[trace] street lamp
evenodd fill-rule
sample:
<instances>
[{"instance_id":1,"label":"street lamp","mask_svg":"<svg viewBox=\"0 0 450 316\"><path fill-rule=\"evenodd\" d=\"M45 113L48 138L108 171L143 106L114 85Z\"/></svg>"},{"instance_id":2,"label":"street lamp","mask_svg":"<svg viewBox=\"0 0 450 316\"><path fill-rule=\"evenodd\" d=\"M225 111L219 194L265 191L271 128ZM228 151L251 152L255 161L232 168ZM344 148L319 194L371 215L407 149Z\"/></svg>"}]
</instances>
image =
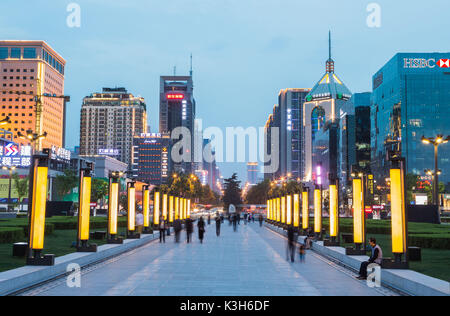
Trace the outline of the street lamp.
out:
<instances>
[{"instance_id":1,"label":"street lamp","mask_svg":"<svg viewBox=\"0 0 450 316\"><path fill-rule=\"evenodd\" d=\"M12 172L17 168L14 166L9 166L11 167L3 166L2 169L7 170L9 170L9 183L8 200L8 210L10 210L11 195L12 183Z\"/></svg>"},{"instance_id":2,"label":"street lamp","mask_svg":"<svg viewBox=\"0 0 450 316\"><path fill-rule=\"evenodd\" d=\"M31 143L34 143L36 151L37 150L39 150L39 145L40 141L46 138L48 134L45 131L44 133L39 135L40 134L35 133L31 130L27 130L25 135L20 132L17 133L17 136L22 139L27 140Z\"/></svg>"},{"instance_id":3,"label":"street lamp","mask_svg":"<svg viewBox=\"0 0 450 316\"><path fill-rule=\"evenodd\" d=\"M439 174L438 167L438 149L439 145L448 143L450 140L450 136L444 137L445 136L441 135L441 134L434 138L428 138L424 136L422 136L422 143L426 145L432 144L434 147L435 173L433 179L433 203L439 207L439 182L438 178Z\"/></svg>"},{"instance_id":4,"label":"street lamp","mask_svg":"<svg viewBox=\"0 0 450 316\"><path fill-rule=\"evenodd\" d=\"M10 116L6 116L4 119L0 120L0 126L3 126L11 123L11 121L9 117Z\"/></svg>"}]
</instances>

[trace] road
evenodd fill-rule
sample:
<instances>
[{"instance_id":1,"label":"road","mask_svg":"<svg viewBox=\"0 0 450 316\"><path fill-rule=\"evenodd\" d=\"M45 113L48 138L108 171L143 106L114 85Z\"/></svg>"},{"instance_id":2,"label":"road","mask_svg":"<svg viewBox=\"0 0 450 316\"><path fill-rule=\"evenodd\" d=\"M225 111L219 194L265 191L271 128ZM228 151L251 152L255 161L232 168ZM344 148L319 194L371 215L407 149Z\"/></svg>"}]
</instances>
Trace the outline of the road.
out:
<instances>
[{"instance_id":1,"label":"road","mask_svg":"<svg viewBox=\"0 0 450 316\"><path fill-rule=\"evenodd\" d=\"M195 236L193 243L188 244L184 241L175 245L172 235L163 245L156 241L115 258L82 270L81 288L69 288L64 277L21 294L35 296L78 296L82 295L95 296L153 296L158 295L181 296L315 296L350 295L377 296L396 294L384 288L378 289L369 288L366 283L355 279L353 273L333 263L313 252L307 252L306 263L291 263L286 260L286 241L279 235L256 223L244 225L243 220L236 233L227 222L222 226L222 235L216 238L214 225L207 226L206 237L202 245Z\"/></svg>"}]
</instances>

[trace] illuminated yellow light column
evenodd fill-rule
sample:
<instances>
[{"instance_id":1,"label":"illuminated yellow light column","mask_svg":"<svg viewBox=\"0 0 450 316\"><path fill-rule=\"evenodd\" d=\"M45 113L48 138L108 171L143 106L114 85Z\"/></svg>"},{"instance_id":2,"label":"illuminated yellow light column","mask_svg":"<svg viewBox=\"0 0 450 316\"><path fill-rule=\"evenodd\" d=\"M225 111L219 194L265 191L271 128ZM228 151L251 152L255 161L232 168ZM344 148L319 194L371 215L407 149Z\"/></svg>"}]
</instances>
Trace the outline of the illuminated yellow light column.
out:
<instances>
[{"instance_id":1,"label":"illuminated yellow light column","mask_svg":"<svg viewBox=\"0 0 450 316\"><path fill-rule=\"evenodd\" d=\"M33 156L31 171L31 176L29 192L29 201L28 208L30 212L29 227L29 247L26 262L27 265L40 266L51 266L55 264L54 255L49 255L41 256L41 252L44 248L45 228L46 204L47 196L48 174L48 155L41 154L37 156Z\"/></svg>"},{"instance_id":2,"label":"illuminated yellow light column","mask_svg":"<svg viewBox=\"0 0 450 316\"><path fill-rule=\"evenodd\" d=\"M79 237L78 235L80 241L88 241L89 239L90 210L91 190L91 177L82 176L81 178L79 190L79 225L78 229Z\"/></svg>"},{"instance_id":3,"label":"illuminated yellow light column","mask_svg":"<svg viewBox=\"0 0 450 316\"><path fill-rule=\"evenodd\" d=\"M160 192L155 192L154 195L154 202L153 217L153 221L154 225L158 226L160 223Z\"/></svg>"},{"instance_id":4,"label":"illuminated yellow light column","mask_svg":"<svg viewBox=\"0 0 450 316\"><path fill-rule=\"evenodd\" d=\"M267 219L270 219L270 200L267 200L267 206L266 210L267 214L266 213Z\"/></svg>"},{"instance_id":5,"label":"illuminated yellow light column","mask_svg":"<svg viewBox=\"0 0 450 316\"><path fill-rule=\"evenodd\" d=\"M187 219L187 199L185 198L183 198L183 219Z\"/></svg>"},{"instance_id":6,"label":"illuminated yellow light column","mask_svg":"<svg viewBox=\"0 0 450 316\"><path fill-rule=\"evenodd\" d=\"M392 236L392 253L397 254L402 254L406 252L407 243L405 207L404 181L403 177L403 173L401 169L390 169L391 189L391 214Z\"/></svg>"},{"instance_id":7,"label":"illuminated yellow light column","mask_svg":"<svg viewBox=\"0 0 450 316\"><path fill-rule=\"evenodd\" d=\"M134 237L136 228L135 224L136 216L136 202L135 187L135 183L131 181L128 185L127 193L128 199L128 212L127 210L128 218L128 229L127 236L128 234L127 238Z\"/></svg>"},{"instance_id":8,"label":"illuminated yellow light column","mask_svg":"<svg viewBox=\"0 0 450 316\"><path fill-rule=\"evenodd\" d=\"M329 195L330 219L330 237L338 237L339 224L338 203L338 193L337 186L335 185L330 185L329 187L330 197Z\"/></svg>"},{"instance_id":9,"label":"illuminated yellow light column","mask_svg":"<svg viewBox=\"0 0 450 316\"><path fill-rule=\"evenodd\" d=\"M305 231L306 230L309 228L309 198L308 191L304 191L303 193L302 191L302 227Z\"/></svg>"},{"instance_id":10,"label":"illuminated yellow light column","mask_svg":"<svg viewBox=\"0 0 450 316\"><path fill-rule=\"evenodd\" d=\"M299 224L300 214L300 195L298 194L294 194L293 197L293 216L294 220L293 223L294 227L299 228L300 222Z\"/></svg>"},{"instance_id":11,"label":"illuminated yellow light column","mask_svg":"<svg viewBox=\"0 0 450 316\"><path fill-rule=\"evenodd\" d=\"M279 224L281 221L281 198L277 197L279 198L276 198L276 207L277 209L276 220Z\"/></svg>"},{"instance_id":12,"label":"illuminated yellow light column","mask_svg":"<svg viewBox=\"0 0 450 316\"><path fill-rule=\"evenodd\" d=\"M116 180L111 179L110 186L109 194L108 213L108 226L109 230L108 234L111 236L117 235L117 228L118 206L119 184Z\"/></svg>"},{"instance_id":13,"label":"illuminated yellow light column","mask_svg":"<svg viewBox=\"0 0 450 316\"><path fill-rule=\"evenodd\" d=\"M287 195L286 198L286 224L288 225L292 225L292 195Z\"/></svg>"},{"instance_id":14,"label":"illuminated yellow light column","mask_svg":"<svg viewBox=\"0 0 450 316\"><path fill-rule=\"evenodd\" d=\"M44 247L45 221L46 207L47 194L48 174L48 167L43 167L35 166L33 171L34 175L33 180L33 193L32 197L31 220L31 224L29 237L30 241L29 244L30 249L37 250L42 250Z\"/></svg>"},{"instance_id":15,"label":"illuminated yellow light column","mask_svg":"<svg viewBox=\"0 0 450 316\"><path fill-rule=\"evenodd\" d=\"M174 219L174 198L173 196L169 196L169 223L173 223Z\"/></svg>"},{"instance_id":16,"label":"illuminated yellow light column","mask_svg":"<svg viewBox=\"0 0 450 316\"><path fill-rule=\"evenodd\" d=\"M175 197L175 220L176 220L180 219L179 208L180 210L179 206L180 204L179 197Z\"/></svg>"},{"instance_id":17,"label":"illuminated yellow light column","mask_svg":"<svg viewBox=\"0 0 450 316\"><path fill-rule=\"evenodd\" d=\"M271 220L276 220L276 199L271 199Z\"/></svg>"},{"instance_id":18,"label":"illuminated yellow light column","mask_svg":"<svg viewBox=\"0 0 450 316\"><path fill-rule=\"evenodd\" d=\"M168 203L168 196L167 194L163 194L162 209L162 217L164 221L167 221Z\"/></svg>"},{"instance_id":19,"label":"illuminated yellow light column","mask_svg":"<svg viewBox=\"0 0 450 316\"><path fill-rule=\"evenodd\" d=\"M150 191L148 186L146 186L144 187L143 196L143 208L144 224L144 228L148 228L150 225Z\"/></svg>"},{"instance_id":20,"label":"illuminated yellow light column","mask_svg":"<svg viewBox=\"0 0 450 316\"><path fill-rule=\"evenodd\" d=\"M321 190L319 189L315 189L314 192L314 232L320 234L322 231L322 205Z\"/></svg>"},{"instance_id":21,"label":"illuminated yellow light column","mask_svg":"<svg viewBox=\"0 0 450 316\"><path fill-rule=\"evenodd\" d=\"M188 199L187 202L187 207L186 205L187 209L187 218L190 218L191 216L191 199Z\"/></svg>"},{"instance_id":22,"label":"illuminated yellow light column","mask_svg":"<svg viewBox=\"0 0 450 316\"><path fill-rule=\"evenodd\" d=\"M353 181L353 207L354 211L353 216L353 227L354 243L358 245L365 244L365 220L364 199L363 184L362 179L356 177Z\"/></svg>"},{"instance_id":23,"label":"illuminated yellow light column","mask_svg":"<svg viewBox=\"0 0 450 316\"><path fill-rule=\"evenodd\" d=\"M281 199L281 223L284 224L286 223L286 198L284 195Z\"/></svg>"}]
</instances>

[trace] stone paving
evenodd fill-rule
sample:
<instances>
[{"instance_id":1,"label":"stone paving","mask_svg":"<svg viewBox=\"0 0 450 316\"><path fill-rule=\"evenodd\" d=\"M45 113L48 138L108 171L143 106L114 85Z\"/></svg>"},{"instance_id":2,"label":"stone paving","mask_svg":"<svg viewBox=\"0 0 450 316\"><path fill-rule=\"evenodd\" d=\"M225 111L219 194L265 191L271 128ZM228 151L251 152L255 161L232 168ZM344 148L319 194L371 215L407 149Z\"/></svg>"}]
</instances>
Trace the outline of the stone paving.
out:
<instances>
[{"instance_id":1,"label":"stone paving","mask_svg":"<svg viewBox=\"0 0 450 316\"><path fill-rule=\"evenodd\" d=\"M222 227L222 233L220 237L215 236L215 225L208 225L204 243L200 244L194 233L194 243L188 244L184 241L179 244L175 244L172 236L166 239L166 244L154 242L113 259L84 270L81 279L81 288L68 288L65 279L55 281L25 293L23 295L66 295L70 296L89 295L123 295L216 296L272 296L339 295L365 295L369 296L390 295L389 291L369 288L365 282L358 281L349 274L325 259L313 253L307 253L306 263L291 263L286 260L286 241L280 236L256 223L245 225L242 221L237 233L233 231L227 222Z\"/></svg>"}]
</instances>

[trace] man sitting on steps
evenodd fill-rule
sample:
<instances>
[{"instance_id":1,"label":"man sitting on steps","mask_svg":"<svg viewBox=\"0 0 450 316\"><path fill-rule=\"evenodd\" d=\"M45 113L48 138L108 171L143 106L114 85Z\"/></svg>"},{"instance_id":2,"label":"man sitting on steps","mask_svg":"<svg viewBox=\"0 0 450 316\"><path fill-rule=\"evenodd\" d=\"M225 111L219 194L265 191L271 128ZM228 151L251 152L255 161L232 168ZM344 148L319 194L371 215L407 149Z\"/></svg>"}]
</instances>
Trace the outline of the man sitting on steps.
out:
<instances>
[{"instance_id":1,"label":"man sitting on steps","mask_svg":"<svg viewBox=\"0 0 450 316\"><path fill-rule=\"evenodd\" d=\"M360 269L359 275L356 279L362 280L366 280L367 278L367 269L370 264L375 263L379 265L381 265L383 256L381 247L380 246L376 244L376 239L371 237L369 243L372 248L372 254L368 261L362 263Z\"/></svg>"}]
</instances>

